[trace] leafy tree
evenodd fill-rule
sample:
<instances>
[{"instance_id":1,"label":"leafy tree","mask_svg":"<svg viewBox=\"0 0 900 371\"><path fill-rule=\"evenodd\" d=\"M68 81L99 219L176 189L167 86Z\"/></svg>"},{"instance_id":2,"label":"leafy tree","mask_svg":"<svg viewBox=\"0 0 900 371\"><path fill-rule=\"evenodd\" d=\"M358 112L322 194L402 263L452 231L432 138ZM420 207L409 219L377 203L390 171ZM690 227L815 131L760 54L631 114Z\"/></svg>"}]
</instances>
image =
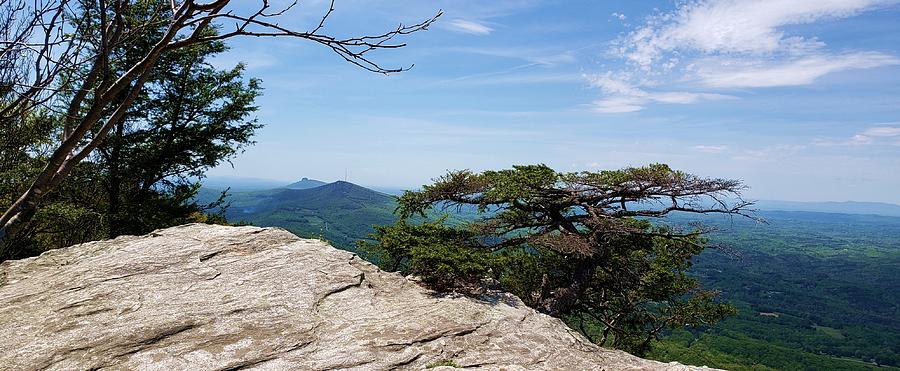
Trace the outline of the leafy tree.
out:
<instances>
[{"instance_id":1,"label":"leafy tree","mask_svg":"<svg viewBox=\"0 0 900 371\"><path fill-rule=\"evenodd\" d=\"M24 224L22 230L10 242L20 248L13 251L0 251L0 261L10 258L19 258L36 255L48 248L61 247L103 236L105 234L97 233L96 225L103 218L90 206L97 202L96 193L85 187L84 172L75 170L70 181L62 185L59 194L47 198L42 208L36 212L32 222ZM53 141L52 135L58 121L52 114L46 111L22 113L0 125L0 206L10 205L15 201L14 197L26 189L30 181L39 171Z\"/></svg>"},{"instance_id":2,"label":"leafy tree","mask_svg":"<svg viewBox=\"0 0 900 371\"><path fill-rule=\"evenodd\" d=\"M42 207L25 223L12 241L19 249L0 253L0 259L30 256L49 249L121 234L143 234L155 229L196 221L223 222L224 217L204 214L204 207L193 200L205 170L231 158L251 142L251 137L260 126L250 115L256 110L254 102L261 90L258 79L244 79L242 65L224 70L215 69L207 60L227 49L219 40L191 45L168 54L151 70L140 94L93 154L76 166L54 194L46 197ZM38 173L60 128L58 115L48 114L42 115L16 115L15 125L4 126L3 131L10 134L5 141L0 172L10 175L2 190L4 196L11 196L26 188L31 177ZM112 69L125 68L152 46L158 30L147 30L116 51L108 67ZM129 13L136 22L152 16L152 8L143 8L144 12ZM8 197L0 205L8 205L15 201ZM216 30L208 29L207 34L216 35Z\"/></svg>"},{"instance_id":3,"label":"leafy tree","mask_svg":"<svg viewBox=\"0 0 900 371\"><path fill-rule=\"evenodd\" d=\"M372 236L375 242L363 242L361 247L373 254L383 268L421 276L424 283L440 290L453 290L476 294L493 287L512 292L536 310L562 319L597 343L644 354L664 328L708 325L734 312L732 306L716 301L716 292L701 289L696 280L685 273L693 257L706 247L703 228L681 230L651 221L675 212L744 215L751 204L739 198L744 185L734 180L700 178L657 164L650 166L598 172L559 173L544 165L516 166L512 169L477 173L466 170L451 172L417 192L406 192L399 200L398 215L402 218L396 225L378 227ZM414 214L424 217L431 208L446 209L478 208L481 218L465 226L450 226L442 219L418 225L408 221ZM738 199L730 204L727 197Z\"/></svg>"},{"instance_id":4,"label":"leafy tree","mask_svg":"<svg viewBox=\"0 0 900 371\"><path fill-rule=\"evenodd\" d=\"M0 220L0 252L20 250L21 246L14 244L38 212L39 208L83 162L96 151L128 115L153 78L154 70L167 57L195 46L242 36L265 37L287 37L310 41L330 49L345 61L370 71L381 73L399 72L405 68L385 68L369 59L371 51L403 47L394 38L427 29L440 14L419 23L372 35L349 37L337 37L324 32L326 22L335 9L333 0L318 23L305 30L290 29L278 24L278 19L291 10L295 3L278 10L268 1L242 2L238 7L229 0L194 1L156 0L149 1L61 0L33 1L14 0L0 3L5 13L0 15L0 33L5 38L0 44L0 124L38 110L53 110L59 113L55 131L47 136L52 142L40 168L18 195L6 196L13 201L4 205ZM143 37L150 37L149 48L128 48ZM209 32L218 24L228 25L220 32ZM124 49L127 58L120 58Z\"/></svg>"},{"instance_id":5,"label":"leafy tree","mask_svg":"<svg viewBox=\"0 0 900 371\"><path fill-rule=\"evenodd\" d=\"M218 70L209 63L210 58L228 49L222 42L216 41L193 45L166 56L153 71L142 93L125 116L113 129L91 159L102 168L102 187L107 195L107 215L109 219L109 235L143 234L155 229L191 221L202 207L193 201L206 170L230 159L252 142L251 138L260 125L251 116L257 109L253 102L261 92L260 80L243 78L244 66L240 64L230 69ZM152 38L144 38L128 49L151 48ZM123 50L124 55L142 54Z\"/></svg>"}]
</instances>

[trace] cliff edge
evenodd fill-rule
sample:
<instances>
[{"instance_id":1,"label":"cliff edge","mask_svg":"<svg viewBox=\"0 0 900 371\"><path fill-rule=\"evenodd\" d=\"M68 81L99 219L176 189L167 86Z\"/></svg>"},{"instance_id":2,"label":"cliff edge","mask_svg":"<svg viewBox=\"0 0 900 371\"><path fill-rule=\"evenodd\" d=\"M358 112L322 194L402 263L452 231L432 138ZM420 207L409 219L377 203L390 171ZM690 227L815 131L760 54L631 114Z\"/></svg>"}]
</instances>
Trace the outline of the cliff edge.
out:
<instances>
[{"instance_id":1,"label":"cliff edge","mask_svg":"<svg viewBox=\"0 0 900 371\"><path fill-rule=\"evenodd\" d=\"M623 352L597 347L555 319L533 311L514 297L501 295L488 301L435 294L396 273L387 273L353 255L317 240L301 239L279 228L231 227L193 224L157 231L145 236L128 236L55 250L33 258L0 264L0 370L140 369L145 370L229 370L423 369L442 362L472 369L647 370L689 370L697 368L642 359Z\"/></svg>"}]
</instances>

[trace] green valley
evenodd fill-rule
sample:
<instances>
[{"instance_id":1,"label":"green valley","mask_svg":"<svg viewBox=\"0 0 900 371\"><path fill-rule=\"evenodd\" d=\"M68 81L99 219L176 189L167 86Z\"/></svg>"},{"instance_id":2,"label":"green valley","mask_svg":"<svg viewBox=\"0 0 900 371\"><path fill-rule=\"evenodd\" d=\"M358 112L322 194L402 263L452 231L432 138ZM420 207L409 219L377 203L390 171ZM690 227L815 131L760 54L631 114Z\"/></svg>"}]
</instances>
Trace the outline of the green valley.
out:
<instances>
[{"instance_id":1,"label":"green valley","mask_svg":"<svg viewBox=\"0 0 900 371\"><path fill-rule=\"evenodd\" d=\"M872 369L879 365L900 366L900 276L896 273L900 264L900 217L801 212L763 211L759 214L769 223L760 224L744 219L704 219L703 223L719 228L710 238L715 242L724 244L727 248L705 251L696 261L693 270L706 286L720 290L725 298L738 306L739 313L709 329L672 334L658 346L652 356L662 359L736 369Z\"/></svg>"}]
</instances>

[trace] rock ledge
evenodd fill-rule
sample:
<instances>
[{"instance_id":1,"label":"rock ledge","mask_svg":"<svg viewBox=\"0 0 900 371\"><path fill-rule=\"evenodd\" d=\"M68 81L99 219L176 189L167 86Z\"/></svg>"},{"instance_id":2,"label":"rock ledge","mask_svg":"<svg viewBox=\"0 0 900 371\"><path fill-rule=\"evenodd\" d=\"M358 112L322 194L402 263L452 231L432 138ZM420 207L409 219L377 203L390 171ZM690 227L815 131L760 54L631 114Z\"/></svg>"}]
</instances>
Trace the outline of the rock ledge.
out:
<instances>
[{"instance_id":1,"label":"rock ledge","mask_svg":"<svg viewBox=\"0 0 900 371\"><path fill-rule=\"evenodd\" d=\"M0 264L0 370L140 369L147 370L421 369L438 361L452 361L462 367L478 369L652 370L689 370L698 368L645 360L623 352L596 347L555 319L535 312L511 296L489 303L461 297L439 297L398 274L383 272L348 252L338 250L320 241L299 238L283 230L274 228L209 226L194 224L157 231L145 236L128 236L51 251L34 258Z\"/></svg>"}]
</instances>

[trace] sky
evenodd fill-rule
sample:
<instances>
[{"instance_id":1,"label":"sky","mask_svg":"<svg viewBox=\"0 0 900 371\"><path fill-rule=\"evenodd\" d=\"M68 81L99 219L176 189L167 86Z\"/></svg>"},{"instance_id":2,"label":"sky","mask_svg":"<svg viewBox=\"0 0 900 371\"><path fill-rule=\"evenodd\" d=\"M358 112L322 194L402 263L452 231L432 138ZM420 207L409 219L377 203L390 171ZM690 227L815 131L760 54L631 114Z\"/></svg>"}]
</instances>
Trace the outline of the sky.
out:
<instances>
[{"instance_id":1,"label":"sky","mask_svg":"<svg viewBox=\"0 0 900 371\"><path fill-rule=\"evenodd\" d=\"M402 188L417 187L453 169L507 169L510 165L544 163L560 171L592 171L660 163L701 176L740 179L751 188L744 195L750 198L804 201L874 201L900 203L900 0L541 1L537 0L374 1L338 0L322 32L341 37L377 33L430 18L440 10L444 13L429 30L403 37L404 48L376 52L370 57L384 67L413 67L407 71L386 76L361 70L319 45L300 39L239 39L230 41L231 50L213 62L222 68L245 62L248 76L261 79L265 91L258 101L258 120L266 126L257 133L255 145L229 163L211 170L210 175L272 179L287 182L306 177L330 181L347 179L361 185ZM304 1L281 17L281 24L300 29L312 28L328 8L327 1Z\"/></svg>"}]
</instances>

